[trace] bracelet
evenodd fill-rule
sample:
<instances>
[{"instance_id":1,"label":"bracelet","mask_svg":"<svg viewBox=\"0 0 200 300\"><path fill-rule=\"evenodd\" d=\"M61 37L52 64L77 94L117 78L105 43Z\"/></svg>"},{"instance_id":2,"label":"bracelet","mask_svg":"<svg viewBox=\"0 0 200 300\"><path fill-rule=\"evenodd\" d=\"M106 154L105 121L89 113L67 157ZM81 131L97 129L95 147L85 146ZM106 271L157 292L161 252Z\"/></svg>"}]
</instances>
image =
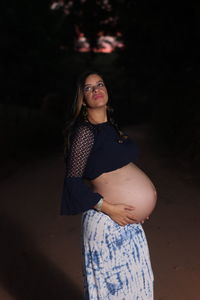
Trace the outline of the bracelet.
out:
<instances>
[{"instance_id":1,"label":"bracelet","mask_svg":"<svg viewBox=\"0 0 200 300\"><path fill-rule=\"evenodd\" d=\"M95 209L99 212L101 212L101 210L103 202L104 199L102 197L96 205L95 204Z\"/></svg>"}]
</instances>

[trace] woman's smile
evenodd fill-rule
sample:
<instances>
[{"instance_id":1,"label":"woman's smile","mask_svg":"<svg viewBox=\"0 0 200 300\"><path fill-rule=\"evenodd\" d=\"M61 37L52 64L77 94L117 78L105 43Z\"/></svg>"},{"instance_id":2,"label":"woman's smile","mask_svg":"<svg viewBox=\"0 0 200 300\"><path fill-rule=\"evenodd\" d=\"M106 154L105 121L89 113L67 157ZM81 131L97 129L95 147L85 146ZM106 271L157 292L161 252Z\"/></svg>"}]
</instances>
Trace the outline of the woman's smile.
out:
<instances>
[{"instance_id":1,"label":"woman's smile","mask_svg":"<svg viewBox=\"0 0 200 300\"><path fill-rule=\"evenodd\" d=\"M95 100L99 98L103 98L103 95L99 93L100 94L95 94L93 97Z\"/></svg>"}]
</instances>

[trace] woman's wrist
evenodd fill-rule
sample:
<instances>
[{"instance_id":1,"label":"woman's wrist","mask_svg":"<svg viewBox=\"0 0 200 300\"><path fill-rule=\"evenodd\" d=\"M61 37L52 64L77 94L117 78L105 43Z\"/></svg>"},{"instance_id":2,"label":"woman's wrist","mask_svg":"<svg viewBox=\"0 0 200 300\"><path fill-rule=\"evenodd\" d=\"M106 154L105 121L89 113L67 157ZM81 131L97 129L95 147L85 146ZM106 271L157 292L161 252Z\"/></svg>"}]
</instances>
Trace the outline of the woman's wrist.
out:
<instances>
[{"instance_id":1,"label":"woman's wrist","mask_svg":"<svg viewBox=\"0 0 200 300\"><path fill-rule=\"evenodd\" d=\"M114 206L112 204L108 202L104 199L104 200L101 207L101 211L106 214L109 215L110 214L112 210L112 206Z\"/></svg>"},{"instance_id":2,"label":"woman's wrist","mask_svg":"<svg viewBox=\"0 0 200 300\"><path fill-rule=\"evenodd\" d=\"M100 212L102 212L108 215L112 212L112 207L113 205L105 200L104 198L101 198L99 201L93 208Z\"/></svg>"},{"instance_id":3,"label":"woman's wrist","mask_svg":"<svg viewBox=\"0 0 200 300\"><path fill-rule=\"evenodd\" d=\"M102 208L102 207L104 200L102 197L94 207L98 212L101 212Z\"/></svg>"}]
</instances>

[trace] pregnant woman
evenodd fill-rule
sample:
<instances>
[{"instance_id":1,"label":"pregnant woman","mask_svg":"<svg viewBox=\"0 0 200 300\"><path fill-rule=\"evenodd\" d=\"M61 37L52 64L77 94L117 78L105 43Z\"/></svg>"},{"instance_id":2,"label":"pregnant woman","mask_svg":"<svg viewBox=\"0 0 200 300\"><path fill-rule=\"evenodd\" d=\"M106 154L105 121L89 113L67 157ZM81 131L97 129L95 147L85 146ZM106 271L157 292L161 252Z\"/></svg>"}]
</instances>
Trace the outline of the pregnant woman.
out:
<instances>
[{"instance_id":1,"label":"pregnant woman","mask_svg":"<svg viewBox=\"0 0 200 300\"><path fill-rule=\"evenodd\" d=\"M121 132L112 118L108 89L102 76L96 72L86 72L80 76L71 120L66 129L66 171L62 199L61 214L66 215L82 213L82 241L84 288L84 300L153 300L153 278L147 242L141 223L148 218L154 208L156 201L156 193L155 188L150 180L135 164L137 153L137 147L128 137Z\"/></svg>"}]
</instances>

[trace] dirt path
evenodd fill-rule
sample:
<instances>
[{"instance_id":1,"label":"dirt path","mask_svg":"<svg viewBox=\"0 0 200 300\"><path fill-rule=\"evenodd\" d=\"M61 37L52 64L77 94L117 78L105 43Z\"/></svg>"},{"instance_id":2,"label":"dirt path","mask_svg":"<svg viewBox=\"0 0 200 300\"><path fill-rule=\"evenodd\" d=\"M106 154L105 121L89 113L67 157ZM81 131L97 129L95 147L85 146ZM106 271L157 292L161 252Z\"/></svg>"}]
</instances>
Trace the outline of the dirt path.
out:
<instances>
[{"instance_id":1,"label":"dirt path","mask_svg":"<svg viewBox=\"0 0 200 300\"><path fill-rule=\"evenodd\" d=\"M82 284L80 238L80 216L68 217L59 217L59 209L64 171L62 154L55 157L30 164L0 183L1 202L0 207L0 232L1 236L0 257L0 300L6 300L77 300L82 299ZM149 244L153 267L155 275L155 300L200 300L200 262L199 258L200 248L199 232L200 224L199 212L200 204L200 188L192 182L191 178L186 176L175 168L164 152L158 152L152 143L150 131L144 126L127 128L128 133L136 139L141 147L141 153L139 165L152 179L158 189L158 204L150 220L144 224Z\"/></svg>"}]
</instances>

